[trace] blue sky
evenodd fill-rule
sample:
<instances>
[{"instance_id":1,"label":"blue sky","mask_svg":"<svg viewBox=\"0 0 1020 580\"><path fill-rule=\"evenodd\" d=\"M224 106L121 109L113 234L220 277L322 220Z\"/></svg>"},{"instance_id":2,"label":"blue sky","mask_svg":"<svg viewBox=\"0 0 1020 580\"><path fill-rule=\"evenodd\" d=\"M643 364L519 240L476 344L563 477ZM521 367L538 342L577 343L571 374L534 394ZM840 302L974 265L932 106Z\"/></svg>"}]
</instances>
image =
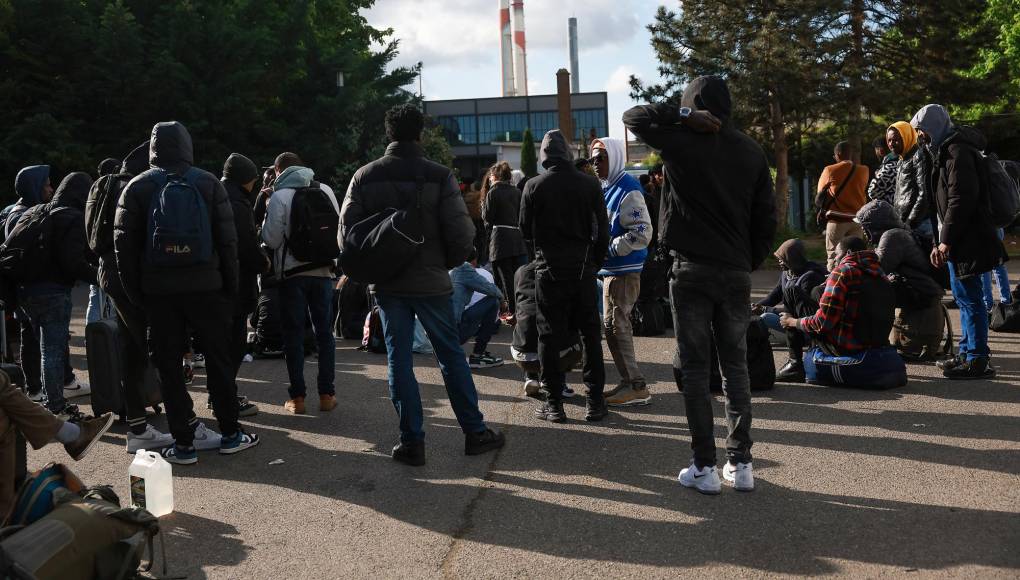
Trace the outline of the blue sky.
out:
<instances>
[{"instance_id":1,"label":"blue sky","mask_svg":"<svg viewBox=\"0 0 1020 580\"><path fill-rule=\"evenodd\" d=\"M663 2L648 0L525 0L525 18L528 47L529 94L555 93L555 72L560 68L569 68L567 41L567 20L571 15L578 18L580 54L580 87L582 91L607 91L609 98L610 137L623 137L621 114L632 105L627 81L630 73L651 81L657 80L656 62L645 26L652 21L656 9ZM378 0L375 6L364 14L372 26L392 29L400 42L399 66L423 62L423 88L426 100L501 96L498 0Z\"/></svg>"}]
</instances>

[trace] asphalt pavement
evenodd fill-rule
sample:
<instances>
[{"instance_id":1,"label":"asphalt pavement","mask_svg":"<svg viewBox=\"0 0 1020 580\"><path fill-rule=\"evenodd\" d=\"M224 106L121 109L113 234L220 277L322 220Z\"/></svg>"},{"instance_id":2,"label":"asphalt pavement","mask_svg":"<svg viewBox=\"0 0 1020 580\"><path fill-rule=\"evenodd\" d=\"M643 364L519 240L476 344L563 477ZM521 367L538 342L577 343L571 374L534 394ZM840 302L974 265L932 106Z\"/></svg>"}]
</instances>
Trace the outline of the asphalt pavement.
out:
<instances>
[{"instance_id":1,"label":"asphalt pavement","mask_svg":"<svg viewBox=\"0 0 1020 580\"><path fill-rule=\"evenodd\" d=\"M721 496L708 497L681 487L675 477L691 458L682 398L672 381L672 336L637 339L638 360L652 385L652 405L613 411L603 423L585 424L581 396L567 405L568 423L556 426L532 418L535 402L523 396L520 373L512 364L474 374L487 423L506 432L508 445L497 453L474 457L463 455L463 438L447 401L438 367L431 357L415 355L426 415L427 465L418 469L397 464L387 456L397 438L396 417L388 398L385 356L361 352L353 341L338 342L336 387L340 405L333 413L319 414L312 399L305 417L285 413L287 371L281 359L243 364L239 387L262 410L243 424L263 437L261 446L232 457L202 452L197 466L173 466L176 512L161 519L171 575L190 578L270 579L293 578L673 578L700 575L742 577L813 575L1015 578L1020 576L1020 335L991 335L998 378L987 382L946 382L932 365L910 365L908 387L877 392L783 384L754 398L754 462L757 490L742 494L725 485ZM70 467L88 484L112 484L122 499L129 498L124 425L116 425L88 457ZM83 296L79 291L72 340L73 366L84 370ZM201 371L190 389L198 415L215 429ZM29 456L32 469L51 461L71 462L60 446L52 445ZM509 359L510 331L503 329L489 350ZM774 271L755 274L755 295L763 295L776 278ZM715 403L717 442L724 449L722 399ZM305 361L308 383L315 385L316 359ZM609 381L618 378L606 351ZM786 354L775 350L777 365ZM155 425L166 430L164 416Z\"/></svg>"}]
</instances>

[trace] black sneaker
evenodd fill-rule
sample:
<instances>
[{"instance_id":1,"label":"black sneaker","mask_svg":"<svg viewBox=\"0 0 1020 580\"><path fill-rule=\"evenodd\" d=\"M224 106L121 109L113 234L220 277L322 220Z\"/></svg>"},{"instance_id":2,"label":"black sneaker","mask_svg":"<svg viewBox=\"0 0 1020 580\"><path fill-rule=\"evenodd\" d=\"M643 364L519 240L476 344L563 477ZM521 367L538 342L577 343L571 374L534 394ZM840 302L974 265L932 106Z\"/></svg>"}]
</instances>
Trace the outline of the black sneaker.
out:
<instances>
[{"instance_id":1,"label":"black sneaker","mask_svg":"<svg viewBox=\"0 0 1020 580\"><path fill-rule=\"evenodd\" d=\"M414 442L401 442L393 447L391 457L396 461L413 466L421 466L425 465L425 449L423 440Z\"/></svg>"},{"instance_id":2,"label":"black sneaker","mask_svg":"<svg viewBox=\"0 0 1020 580\"><path fill-rule=\"evenodd\" d=\"M247 417L257 415L259 411L258 405L250 402L246 396L241 396L237 396L238 404L238 417ZM210 399L207 403L207 410L213 410L213 406Z\"/></svg>"},{"instance_id":3,"label":"black sneaker","mask_svg":"<svg viewBox=\"0 0 1020 580\"><path fill-rule=\"evenodd\" d=\"M542 406L535 410L535 416L539 419L555 423L561 423L565 421L566 417L561 400L549 399Z\"/></svg>"},{"instance_id":4,"label":"black sneaker","mask_svg":"<svg viewBox=\"0 0 1020 580\"><path fill-rule=\"evenodd\" d=\"M790 358L786 364L776 373L776 381L787 383L802 383L806 382L806 378L805 369L802 361L796 359Z\"/></svg>"},{"instance_id":5,"label":"black sneaker","mask_svg":"<svg viewBox=\"0 0 1020 580\"><path fill-rule=\"evenodd\" d=\"M979 358L945 369L943 372L944 377L951 380L990 380L995 378L996 372L990 363L988 358Z\"/></svg>"},{"instance_id":6,"label":"black sneaker","mask_svg":"<svg viewBox=\"0 0 1020 580\"><path fill-rule=\"evenodd\" d=\"M492 429L487 429L479 433L471 433L465 435L465 455L478 455L504 447L505 442L505 437L503 433Z\"/></svg>"},{"instance_id":7,"label":"black sneaker","mask_svg":"<svg viewBox=\"0 0 1020 580\"><path fill-rule=\"evenodd\" d=\"M59 412L53 413L60 419L67 422L79 424L86 420L89 417L81 411L77 405L71 404L66 404Z\"/></svg>"},{"instance_id":8,"label":"black sneaker","mask_svg":"<svg viewBox=\"0 0 1020 580\"><path fill-rule=\"evenodd\" d=\"M944 371L954 368L963 364L962 360L959 356L953 355L937 361L936 362L936 367Z\"/></svg>"},{"instance_id":9,"label":"black sneaker","mask_svg":"<svg viewBox=\"0 0 1020 580\"><path fill-rule=\"evenodd\" d=\"M488 352L481 354L471 354L468 360L470 368L477 369L493 368L504 365L504 359L495 356Z\"/></svg>"},{"instance_id":10,"label":"black sneaker","mask_svg":"<svg viewBox=\"0 0 1020 580\"><path fill-rule=\"evenodd\" d=\"M594 397L588 396L586 403L586 410L585 421L592 422L600 421L608 415L608 407L604 397Z\"/></svg>"}]
</instances>

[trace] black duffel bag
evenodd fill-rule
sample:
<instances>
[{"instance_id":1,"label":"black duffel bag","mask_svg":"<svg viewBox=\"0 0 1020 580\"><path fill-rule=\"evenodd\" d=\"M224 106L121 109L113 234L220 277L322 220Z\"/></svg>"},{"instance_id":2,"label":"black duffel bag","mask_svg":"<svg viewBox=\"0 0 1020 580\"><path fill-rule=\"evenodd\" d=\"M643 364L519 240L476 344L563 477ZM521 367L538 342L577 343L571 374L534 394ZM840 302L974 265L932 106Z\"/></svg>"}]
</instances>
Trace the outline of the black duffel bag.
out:
<instances>
[{"instance_id":1,"label":"black duffel bag","mask_svg":"<svg viewBox=\"0 0 1020 580\"><path fill-rule=\"evenodd\" d=\"M346 227L343 235L340 264L344 274L353 280L365 284L383 283L395 277L416 259L420 248L425 241L421 219L421 203L425 180L423 166L416 176L416 194L412 202L402 209L390 207L373 214L357 223Z\"/></svg>"},{"instance_id":2,"label":"black duffel bag","mask_svg":"<svg viewBox=\"0 0 1020 580\"><path fill-rule=\"evenodd\" d=\"M990 329L996 332L1003 333L1020 333L1020 303L1015 301L1008 304L996 303L992 310L990 322Z\"/></svg>"}]
</instances>

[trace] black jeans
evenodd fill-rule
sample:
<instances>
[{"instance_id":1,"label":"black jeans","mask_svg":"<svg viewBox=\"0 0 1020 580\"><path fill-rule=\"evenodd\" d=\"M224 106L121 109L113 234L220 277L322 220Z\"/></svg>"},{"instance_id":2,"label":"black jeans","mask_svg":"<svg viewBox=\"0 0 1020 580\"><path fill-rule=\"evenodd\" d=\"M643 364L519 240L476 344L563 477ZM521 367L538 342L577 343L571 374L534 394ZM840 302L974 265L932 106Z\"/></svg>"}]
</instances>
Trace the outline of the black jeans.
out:
<instances>
[{"instance_id":1,"label":"black jeans","mask_svg":"<svg viewBox=\"0 0 1020 580\"><path fill-rule=\"evenodd\" d=\"M574 344L573 337L579 330L582 336L584 352L583 380L589 391L589 397L602 397L605 384L605 371L602 347L602 325L598 310L598 288L594 276L587 276L580 280L552 280L547 271L540 271L536 274L537 322L539 337L538 353L542 366L542 379L546 384L548 397L552 400L561 399L566 379L565 373L560 370L561 352Z\"/></svg>"},{"instance_id":2,"label":"black jeans","mask_svg":"<svg viewBox=\"0 0 1020 580\"><path fill-rule=\"evenodd\" d=\"M526 263L526 256L514 256L492 261L492 270L496 284L501 290L508 306L508 310L511 314L515 313L515 279L516 271Z\"/></svg>"},{"instance_id":3,"label":"black jeans","mask_svg":"<svg viewBox=\"0 0 1020 580\"><path fill-rule=\"evenodd\" d=\"M232 359L231 326L233 315L233 304L225 295L218 292L146 296L146 311L150 325L149 350L161 380L161 390L171 432L179 446L192 446L195 424L193 402L184 384L182 361L186 349L189 327L201 338L205 347L207 386L214 413L224 436L235 435L239 429L235 369Z\"/></svg>"},{"instance_id":4,"label":"black jeans","mask_svg":"<svg viewBox=\"0 0 1020 580\"><path fill-rule=\"evenodd\" d=\"M247 341L248 319L250 313L240 314L234 314L230 329L230 354L232 365L232 373L234 377L234 387L236 392L238 389L236 383L236 377L243 363L244 356L247 354Z\"/></svg>"},{"instance_id":5,"label":"black jeans","mask_svg":"<svg viewBox=\"0 0 1020 580\"><path fill-rule=\"evenodd\" d=\"M145 310L130 302L119 288L110 287L106 292L113 302L116 316L120 340L125 413L129 427L137 434L142 434L147 423L146 408L148 403L144 389L145 375L148 359L146 346L147 338L147 323Z\"/></svg>"},{"instance_id":6,"label":"black jeans","mask_svg":"<svg viewBox=\"0 0 1020 580\"><path fill-rule=\"evenodd\" d=\"M727 398L725 409L728 424L727 455L732 463L751 462L751 400L747 362L746 334L749 322L750 276L747 272L727 270L711 266L678 261L674 266L674 277L670 286L674 325L677 335L677 347L683 375L683 393L689 427L691 431L695 465L699 468L716 463L712 401L709 386L712 337L716 342L723 381L723 388Z\"/></svg>"}]
</instances>

